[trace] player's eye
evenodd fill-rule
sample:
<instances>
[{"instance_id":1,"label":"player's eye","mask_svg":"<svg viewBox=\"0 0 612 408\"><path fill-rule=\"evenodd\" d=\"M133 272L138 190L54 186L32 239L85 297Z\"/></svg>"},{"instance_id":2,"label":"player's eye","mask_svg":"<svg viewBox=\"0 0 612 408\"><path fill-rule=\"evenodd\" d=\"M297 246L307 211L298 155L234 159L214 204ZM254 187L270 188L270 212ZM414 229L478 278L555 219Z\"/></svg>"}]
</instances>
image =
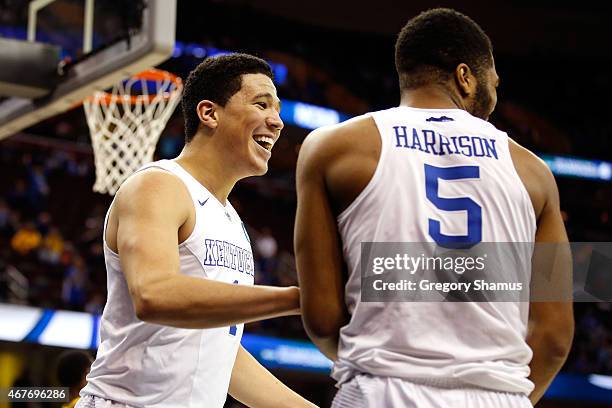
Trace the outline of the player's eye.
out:
<instances>
[{"instance_id":1,"label":"player's eye","mask_svg":"<svg viewBox=\"0 0 612 408\"><path fill-rule=\"evenodd\" d=\"M266 102L258 102L255 104L263 108L264 109L266 109L268 105L267 104Z\"/></svg>"}]
</instances>

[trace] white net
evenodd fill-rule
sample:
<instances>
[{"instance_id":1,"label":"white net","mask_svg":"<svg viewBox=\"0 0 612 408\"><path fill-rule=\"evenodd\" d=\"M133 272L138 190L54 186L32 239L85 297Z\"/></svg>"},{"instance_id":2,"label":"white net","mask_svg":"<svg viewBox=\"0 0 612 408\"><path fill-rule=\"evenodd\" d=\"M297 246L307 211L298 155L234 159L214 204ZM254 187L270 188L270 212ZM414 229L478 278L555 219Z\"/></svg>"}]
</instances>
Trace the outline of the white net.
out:
<instances>
[{"instance_id":1,"label":"white net","mask_svg":"<svg viewBox=\"0 0 612 408\"><path fill-rule=\"evenodd\" d=\"M93 191L114 195L123 181L141 166L153 160L154 151L159 137L180 99L182 88L182 81L177 77L167 72L158 70L149 70L132 77L116 85L108 92L97 92L83 103L92 140L96 172L96 179Z\"/></svg>"}]
</instances>

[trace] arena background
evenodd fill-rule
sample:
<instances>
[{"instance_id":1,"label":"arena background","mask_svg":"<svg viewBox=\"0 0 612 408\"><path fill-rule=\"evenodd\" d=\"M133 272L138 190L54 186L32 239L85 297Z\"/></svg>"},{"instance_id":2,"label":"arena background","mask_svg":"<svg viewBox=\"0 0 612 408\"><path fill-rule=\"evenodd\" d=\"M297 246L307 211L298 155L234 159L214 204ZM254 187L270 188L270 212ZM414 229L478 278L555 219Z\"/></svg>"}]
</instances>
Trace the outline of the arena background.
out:
<instances>
[{"instance_id":1,"label":"arena background","mask_svg":"<svg viewBox=\"0 0 612 408\"><path fill-rule=\"evenodd\" d=\"M388 0L372 3L312 0L304 3L272 1L219 0L178 3L175 51L170 59L158 66L183 78L202 58L221 52L241 51L256 54L273 63L286 128L275 148L267 176L240 181L230 199L248 226L257 260L256 283L278 285L296 284L292 245L295 205L294 170L301 141L312 128L397 104L399 96L393 58L394 37L409 17L433 6L451 6L473 17L491 37L500 81L498 106L490 121L546 160L557 177L565 225L571 241L612 241L612 128L610 110L612 48L609 5L593 1L413 1L402 4ZM96 322L105 302L106 280L100 240L104 215L112 197L92 192L94 166L89 133L82 108L77 106L0 141L0 339L0 387L28 384L38 386L57 385L53 367L58 353L66 348L94 349L97 343ZM539 407L612 407L612 308L609 303L576 303L576 337L567 363ZM329 364L307 341L299 318L284 318L248 325L244 344L291 387L322 406L329 406L334 393L333 381L328 378ZM28 1L0 0L0 37L23 39ZM166 127L157 146L156 158L173 158L183 146L182 116L178 108ZM41 30L59 31L77 24L70 18L81 0L66 0L55 6L55 14ZM34 330L19 325L39 325L41 317L56 324ZM121 5L119 1L97 0L110 8ZM242 406L229 398L226 407Z\"/></svg>"}]
</instances>

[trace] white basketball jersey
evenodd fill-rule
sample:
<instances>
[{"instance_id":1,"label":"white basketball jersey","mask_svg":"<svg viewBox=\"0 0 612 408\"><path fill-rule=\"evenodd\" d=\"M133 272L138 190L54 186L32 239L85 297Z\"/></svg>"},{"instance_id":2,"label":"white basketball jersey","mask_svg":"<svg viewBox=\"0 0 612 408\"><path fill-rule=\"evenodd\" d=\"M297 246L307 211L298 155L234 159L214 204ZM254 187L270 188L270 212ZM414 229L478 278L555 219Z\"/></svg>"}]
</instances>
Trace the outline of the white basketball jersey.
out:
<instances>
[{"instance_id":1,"label":"white basketball jersey","mask_svg":"<svg viewBox=\"0 0 612 408\"><path fill-rule=\"evenodd\" d=\"M535 214L531 201L514 167L509 150L508 136L489 123L458 109L422 109L398 107L372 114L382 140L380 159L371 181L337 220L349 273L345 294L346 303L351 317L349 323L341 329L338 356L332 375L341 385L359 373L408 379L451 380L461 384L508 392L530 393L534 386L528 378L532 352L526 343L528 303L510 302L361 302L361 242L488 242L534 242L536 229ZM522 268L530 272L531 252L513 260ZM481 206L477 219L469 212L472 205Z\"/></svg>"},{"instance_id":2,"label":"white basketball jersey","mask_svg":"<svg viewBox=\"0 0 612 408\"><path fill-rule=\"evenodd\" d=\"M80 392L113 400L131 406L142 407L222 407L226 399L231 374L243 331L243 325L206 329L183 329L142 322L136 316L126 281L121 269L118 254L114 253L104 239L104 251L107 271L108 299L102 315L100 327L100 343L95 361L87 378L88 385ZM224 206L205 188L175 161L163 160L145 165L141 170L154 167L164 169L181 179L188 188L195 208L196 220L192 234L178 246L181 273L189 276L251 286L254 282L254 265L250 242L242 221L229 202Z\"/></svg>"}]
</instances>

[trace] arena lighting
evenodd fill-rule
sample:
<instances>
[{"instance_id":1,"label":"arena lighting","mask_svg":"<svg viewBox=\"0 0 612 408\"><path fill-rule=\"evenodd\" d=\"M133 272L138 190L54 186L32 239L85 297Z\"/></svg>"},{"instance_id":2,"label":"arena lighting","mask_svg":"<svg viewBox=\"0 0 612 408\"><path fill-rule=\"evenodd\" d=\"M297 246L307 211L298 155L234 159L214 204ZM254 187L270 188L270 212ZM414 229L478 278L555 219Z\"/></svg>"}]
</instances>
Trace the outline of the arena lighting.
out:
<instances>
[{"instance_id":1,"label":"arena lighting","mask_svg":"<svg viewBox=\"0 0 612 408\"><path fill-rule=\"evenodd\" d=\"M269 369L280 368L300 370L319 372L328 375L332 367L332 362L328 359L312 344L306 341L301 341L281 339L267 336L263 336L245 333L243 334L242 343L247 350L259 361Z\"/></svg>"},{"instance_id":2,"label":"arena lighting","mask_svg":"<svg viewBox=\"0 0 612 408\"><path fill-rule=\"evenodd\" d=\"M337 124L350 118L350 116L329 108L322 107L301 102L286 100L282 100L281 118L285 124L292 125L311 130L324 126Z\"/></svg>"},{"instance_id":3,"label":"arena lighting","mask_svg":"<svg viewBox=\"0 0 612 408\"><path fill-rule=\"evenodd\" d=\"M197 59L201 59L205 57L211 57L219 55L231 54L233 51L224 50L209 46L206 46L194 43L190 43L186 44L176 40L174 50L172 56L174 58L178 58L184 56L191 56ZM267 61L270 65L274 74L275 83L281 85L285 83L287 78L288 70L286 66L282 64L269 61Z\"/></svg>"},{"instance_id":4,"label":"arena lighting","mask_svg":"<svg viewBox=\"0 0 612 408\"><path fill-rule=\"evenodd\" d=\"M608 390L612 390L612 376L602 375L596 374L592 374L588 376L588 381L592 384L601 388L607 389Z\"/></svg>"},{"instance_id":5,"label":"arena lighting","mask_svg":"<svg viewBox=\"0 0 612 408\"><path fill-rule=\"evenodd\" d=\"M612 162L589 160L568 156L556 156L544 154L540 154L540 156L552 170L553 174L561 176L566 176L606 181L612 181Z\"/></svg>"},{"instance_id":6,"label":"arena lighting","mask_svg":"<svg viewBox=\"0 0 612 408\"><path fill-rule=\"evenodd\" d=\"M594 374L586 376L577 374L561 373L555 379L544 395L548 398L552 398L560 400L588 401L608 404L612 403L612 389L611 387L612 377Z\"/></svg>"}]
</instances>

